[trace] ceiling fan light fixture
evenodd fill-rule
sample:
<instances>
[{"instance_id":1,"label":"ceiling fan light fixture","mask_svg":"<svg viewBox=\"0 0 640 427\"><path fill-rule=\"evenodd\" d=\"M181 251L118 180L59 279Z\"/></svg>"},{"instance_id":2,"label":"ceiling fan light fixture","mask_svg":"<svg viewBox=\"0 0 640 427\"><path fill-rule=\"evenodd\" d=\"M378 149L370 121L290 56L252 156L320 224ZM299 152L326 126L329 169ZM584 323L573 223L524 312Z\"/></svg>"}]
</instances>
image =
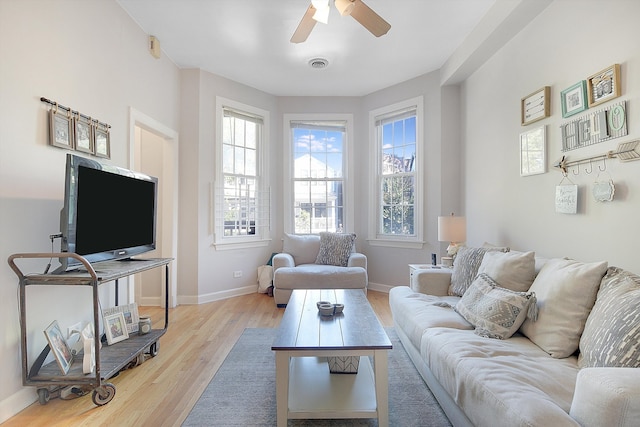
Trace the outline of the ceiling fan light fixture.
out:
<instances>
[{"instance_id":1,"label":"ceiling fan light fixture","mask_svg":"<svg viewBox=\"0 0 640 427\"><path fill-rule=\"evenodd\" d=\"M324 24L327 24L329 16L330 10L328 3L320 7L313 6L317 9L313 16L313 19Z\"/></svg>"},{"instance_id":2,"label":"ceiling fan light fixture","mask_svg":"<svg viewBox=\"0 0 640 427\"><path fill-rule=\"evenodd\" d=\"M335 5L337 9L341 15L342 16L350 15L354 8L355 4L353 1L349 0L335 0Z\"/></svg>"}]
</instances>

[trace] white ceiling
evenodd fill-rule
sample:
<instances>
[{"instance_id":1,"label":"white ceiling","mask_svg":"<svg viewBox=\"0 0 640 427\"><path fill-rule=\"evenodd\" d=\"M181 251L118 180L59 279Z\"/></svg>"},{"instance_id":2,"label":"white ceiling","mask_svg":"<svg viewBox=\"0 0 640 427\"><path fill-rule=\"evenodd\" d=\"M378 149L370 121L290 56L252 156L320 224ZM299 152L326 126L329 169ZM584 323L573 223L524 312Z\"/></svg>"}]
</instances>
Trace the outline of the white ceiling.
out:
<instances>
[{"instance_id":1,"label":"white ceiling","mask_svg":"<svg viewBox=\"0 0 640 427\"><path fill-rule=\"evenodd\" d=\"M116 0L146 33L158 37L163 52L180 68L198 68L278 96L362 96L440 68L484 16L496 0L363 0L366 4L391 24L391 30L385 35L377 39L350 16L341 17L333 5L327 25L318 23L305 43L294 44L289 41L311 0L304 0ZM320 70L311 68L307 62L314 57L323 57L329 60L329 67Z\"/></svg>"}]
</instances>

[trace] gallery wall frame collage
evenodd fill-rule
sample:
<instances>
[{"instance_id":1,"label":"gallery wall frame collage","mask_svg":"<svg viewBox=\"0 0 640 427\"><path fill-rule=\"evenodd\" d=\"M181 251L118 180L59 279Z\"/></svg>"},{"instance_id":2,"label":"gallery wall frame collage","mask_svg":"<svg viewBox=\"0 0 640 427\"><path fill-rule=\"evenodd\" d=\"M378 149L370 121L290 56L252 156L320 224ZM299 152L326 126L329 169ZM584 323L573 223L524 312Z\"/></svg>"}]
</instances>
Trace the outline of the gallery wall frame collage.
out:
<instances>
[{"instance_id":1,"label":"gallery wall frame collage","mask_svg":"<svg viewBox=\"0 0 640 427\"><path fill-rule=\"evenodd\" d=\"M583 112L588 109L621 96L621 89L620 64L613 64L591 75L584 80L578 81L560 92L560 104L563 118L567 118ZM542 125L528 130L520 134L520 176L527 176L547 173L547 135L546 126ZM545 86L521 98L520 104L521 114L521 126L527 126L551 116L551 86ZM595 143L615 137L626 135L626 122L624 132L604 138L596 138ZM565 133L563 128L563 147L565 147ZM574 148L578 148L580 144L574 144ZM580 125L576 121L573 125Z\"/></svg>"},{"instance_id":2,"label":"gallery wall frame collage","mask_svg":"<svg viewBox=\"0 0 640 427\"><path fill-rule=\"evenodd\" d=\"M56 147L85 153L93 155L97 157L110 159L110 125L54 102L42 97L40 100L51 105L49 112L49 145Z\"/></svg>"}]
</instances>

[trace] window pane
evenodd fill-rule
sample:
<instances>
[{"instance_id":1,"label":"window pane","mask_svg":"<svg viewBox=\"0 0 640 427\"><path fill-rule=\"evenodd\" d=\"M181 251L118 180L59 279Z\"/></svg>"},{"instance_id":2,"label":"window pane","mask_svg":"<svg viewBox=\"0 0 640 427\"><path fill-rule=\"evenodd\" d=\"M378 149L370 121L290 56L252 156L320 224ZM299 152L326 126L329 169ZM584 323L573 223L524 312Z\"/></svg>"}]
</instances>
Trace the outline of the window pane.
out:
<instances>
[{"instance_id":1,"label":"window pane","mask_svg":"<svg viewBox=\"0 0 640 427\"><path fill-rule=\"evenodd\" d=\"M246 163L245 175L252 176L257 176L257 154L256 150L248 149L245 152L246 160L245 165Z\"/></svg>"},{"instance_id":2,"label":"window pane","mask_svg":"<svg viewBox=\"0 0 640 427\"><path fill-rule=\"evenodd\" d=\"M380 175L380 189L379 202L380 226L379 233L396 235L413 236L415 232L414 215L415 185L416 127L415 113L404 111L395 116L390 115L382 119L376 120L379 156L381 163L379 171Z\"/></svg>"}]
</instances>

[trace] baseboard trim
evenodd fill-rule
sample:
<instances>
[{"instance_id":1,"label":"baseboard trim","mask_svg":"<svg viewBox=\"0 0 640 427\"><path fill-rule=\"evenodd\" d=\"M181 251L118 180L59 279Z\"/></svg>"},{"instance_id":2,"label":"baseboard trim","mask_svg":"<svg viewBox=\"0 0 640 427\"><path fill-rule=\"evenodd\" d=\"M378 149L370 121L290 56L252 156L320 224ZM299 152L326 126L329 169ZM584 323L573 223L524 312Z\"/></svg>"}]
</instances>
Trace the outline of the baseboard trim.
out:
<instances>
[{"instance_id":1,"label":"baseboard trim","mask_svg":"<svg viewBox=\"0 0 640 427\"><path fill-rule=\"evenodd\" d=\"M215 292L194 296L178 296L178 304L183 305L195 305L218 301L238 296L250 294L257 292L257 285L253 286L249 286L228 290Z\"/></svg>"},{"instance_id":2,"label":"baseboard trim","mask_svg":"<svg viewBox=\"0 0 640 427\"><path fill-rule=\"evenodd\" d=\"M385 293L389 293L390 289L392 289L394 286L369 282L368 285L368 289L371 290Z\"/></svg>"},{"instance_id":3,"label":"baseboard trim","mask_svg":"<svg viewBox=\"0 0 640 427\"><path fill-rule=\"evenodd\" d=\"M34 387L23 387L21 390L13 394L0 402L0 425L24 409L38 400Z\"/></svg>"}]
</instances>

